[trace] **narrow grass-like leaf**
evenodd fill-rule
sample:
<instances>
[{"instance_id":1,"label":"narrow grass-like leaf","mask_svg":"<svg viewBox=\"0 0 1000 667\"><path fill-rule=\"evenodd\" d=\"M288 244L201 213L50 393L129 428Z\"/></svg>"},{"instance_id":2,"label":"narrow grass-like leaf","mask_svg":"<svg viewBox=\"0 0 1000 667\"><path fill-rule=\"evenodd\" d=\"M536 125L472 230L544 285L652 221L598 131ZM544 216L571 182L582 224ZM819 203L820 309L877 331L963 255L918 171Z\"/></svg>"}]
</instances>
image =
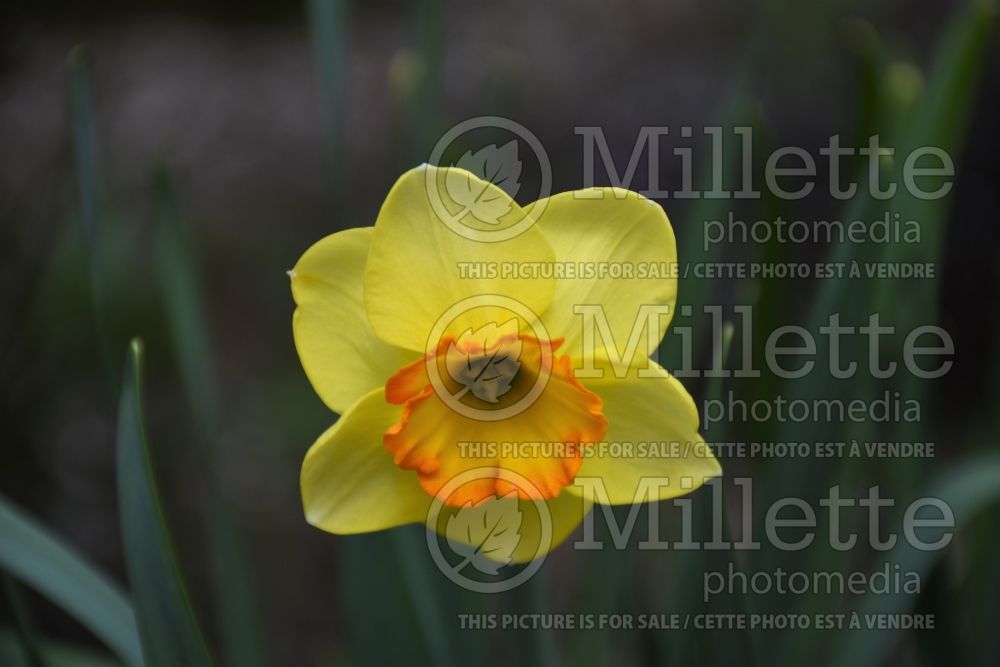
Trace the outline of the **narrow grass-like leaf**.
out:
<instances>
[{"instance_id":1,"label":"narrow grass-like leaf","mask_svg":"<svg viewBox=\"0 0 1000 667\"><path fill-rule=\"evenodd\" d=\"M353 536L345 539L339 548L337 562L339 584L335 598L345 621L345 636L349 645L350 663L363 667L378 667L389 664L432 664L420 630L414 621L415 613L409 596L400 594L406 589L393 547L391 531ZM392 642L386 642L384 630L387 626L392 628ZM386 605L380 601L393 598L394 604Z\"/></svg>"},{"instance_id":2,"label":"narrow grass-like leaf","mask_svg":"<svg viewBox=\"0 0 1000 667\"><path fill-rule=\"evenodd\" d=\"M191 243L188 239L169 177L162 166L156 172L153 182L156 208L155 223L156 255L156 270L165 304L167 321L184 390L196 420L195 429L205 434L211 431L217 418L219 390L210 347L208 331L196 260ZM206 446L213 447L215 439L209 437Z\"/></svg>"},{"instance_id":3,"label":"narrow grass-like leaf","mask_svg":"<svg viewBox=\"0 0 1000 667\"><path fill-rule=\"evenodd\" d=\"M704 601L704 577L707 572L724 572L730 568L736 571L743 569L732 550L677 551L670 554L672 569L676 571L676 584L680 608L686 612L725 615L733 614L752 615L750 596L715 596L708 602ZM759 662L753 634L745 629L726 632L726 641L721 641L722 633L715 631L697 632L681 641L666 645L666 650L676 664L734 664L753 665ZM715 518L709 495L714 492L705 487L696 492L696 498L686 500L697 507L693 532L695 541L706 543L712 539ZM716 345L712 352L712 369L728 370L731 348L735 331L734 323L726 321L714 338ZM708 401L721 401L725 379L720 376L712 376L706 384L705 397ZM712 430L712 442L726 442L729 436L728 424L722 422ZM726 509L719 509L723 514L723 540L731 540L730 525L724 516Z\"/></svg>"},{"instance_id":4,"label":"narrow grass-like leaf","mask_svg":"<svg viewBox=\"0 0 1000 667\"><path fill-rule=\"evenodd\" d=\"M904 150L909 151L924 146L934 146L956 157L962 150L995 18L996 10L992 0L970 0L953 20L938 49L923 97L914 112L912 121L900 141ZM892 203L904 220L909 218L919 220L922 230L921 244L888 244L882 249L881 260L885 262L925 263L939 265L944 252L948 226L950 197L927 200L916 197L907 188L900 188ZM900 338L919 326L937 317L938 281L881 281L877 285L873 308L880 312L891 311ZM917 381L908 373L901 387L911 396L921 398L929 383ZM897 435L902 438L916 437L912 425L909 432L903 426Z\"/></svg>"},{"instance_id":5,"label":"narrow grass-like leaf","mask_svg":"<svg viewBox=\"0 0 1000 667\"><path fill-rule=\"evenodd\" d=\"M443 83L443 67L444 47L447 42L443 33L443 12L441 0L415 0L412 5L419 48L423 63L422 76L417 87L413 111L413 142L414 157L425 159L437 139L440 128L440 106Z\"/></svg>"},{"instance_id":6,"label":"narrow grass-like leaf","mask_svg":"<svg viewBox=\"0 0 1000 667\"><path fill-rule=\"evenodd\" d=\"M0 497L0 565L6 571L48 598L87 628L131 667L140 667L144 664L135 617L128 600L116 585L91 567L71 549L6 500Z\"/></svg>"},{"instance_id":7,"label":"narrow grass-like leaf","mask_svg":"<svg viewBox=\"0 0 1000 667\"><path fill-rule=\"evenodd\" d=\"M342 203L345 190L343 180L349 173L341 167L345 162L343 151L345 76L346 3L342 0L309 0L307 5L320 102L330 197L335 204Z\"/></svg>"},{"instance_id":8,"label":"narrow grass-like leaf","mask_svg":"<svg viewBox=\"0 0 1000 667\"><path fill-rule=\"evenodd\" d=\"M732 322L726 320L723 324L719 333L719 343L713 351L713 362L711 368L723 370L728 368L729 355L735 331L735 327ZM721 374L711 376L708 381L706 389L706 401L721 402L722 396L723 376Z\"/></svg>"},{"instance_id":9,"label":"narrow grass-like leaf","mask_svg":"<svg viewBox=\"0 0 1000 667\"><path fill-rule=\"evenodd\" d=\"M551 606L548 596L548 571L544 565L540 570L533 575L524 585L514 589L515 596L521 598L522 602L517 613L539 614L546 615L552 613ZM524 660L518 660L518 664L528 667L557 667L560 663L555 637L556 631L551 629L541 629L529 635Z\"/></svg>"},{"instance_id":10,"label":"narrow grass-like leaf","mask_svg":"<svg viewBox=\"0 0 1000 667\"><path fill-rule=\"evenodd\" d=\"M92 651L72 646L59 642L52 642L41 640L39 648L41 658L45 667L121 667L121 663L100 655ZM4 667L33 667L32 663L28 661L18 646L18 641L13 632L0 628L0 664Z\"/></svg>"},{"instance_id":11,"label":"narrow grass-like leaf","mask_svg":"<svg viewBox=\"0 0 1000 667\"><path fill-rule=\"evenodd\" d=\"M119 409L117 442L118 460L118 487L124 551L144 655L149 663L158 667L210 667L213 662L194 615L181 577L161 506L147 444L143 420L141 392L141 372L142 344L136 338L129 347Z\"/></svg>"},{"instance_id":12,"label":"narrow grass-like leaf","mask_svg":"<svg viewBox=\"0 0 1000 667\"><path fill-rule=\"evenodd\" d=\"M443 623L447 620L442 612L439 597L431 585L431 581L415 556L425 549L422 538L423 527L403 526L392 531L391 538L398 560L398 564L414 610L415 622L419 625L434 665L445 667L459 664L455 661L452 645L447 636Z\"/></svg>"},{"instance_id":13,"label":"narrow grass-like leaf","mask_svg":"<svg viewBox=\"0 0 1000 667\"><path fill-rule=\"evenodd\" d=\"M902 157L918 146L937 146L954 156L960 149L976 89L976 83L994 12L991 1L969 0L954 17L936 49L925 94L903 112L900 104L883 101L875 127L885 128L882 139L896 148L897 160L885 169L884 180L901 183ZM938 285L935 281L878 281L862 295L846 289L841 281L827 280L822 284L813 307L809 329L815 331L833 312L841 313L841 325L861 325L870 313L880 313L882 325L893 326L903 337L918 324L934 323L937 315ZM947 199L925 202L914 199L901 185L889 202L873 200L866 192L853 199L842 220L877 219L886 209L899 213L902 219L918 220L924 235L920 244L903 244L843 244L832 249L830 261L925 262L937 264L942 253L947 221ZM777 461L770 481L782 480L782 493L799 496L806 492L797 486L824 477L848 489L853 479L864 478L863 463L826 459L800 460ZM918 459L888 462L877 476L898 497L910 497L927 470ZM784 663L798 664L823 654L822 643L830 638L819 631L795 632L783 645ZM825 542L812 548L808 571L841 571L851 564ZM814 398L830 393L831 376L818 368L805 380L797 382L799 398ZM903 396L924 403L928 385L905 372L893 381ZM860 373L850 384L850 398L869 400L881 389L870 374ZM902 422L878 436L893 441L918 441L922 425ZM829 611L829 600L817 595L803 596L799 612L809 614ZM862 438L861 426L848 423L840 434L828 434L831 439L845 441ZM788 423L776 439L783 441L806 439L808 435ZM842 358L863 358L864 349L846 347L841 350ZM828 357L828 340L820 337L817 358ZM773 558L769 568L783 564ZM858 346L863 343L849 340L847 346ZM876 468L883 463L875 461L867 465ZM822 513L818 533L824 529Z\"/></svg>"},{"instance_id":14,"label":"narrow grass-like leaf","mask_svg":"<svg viewBox=\"0 0 1000 667\"><path fill-rule=\"evenodd\" d=\"M96 253L98 249L98 166L96 132L94 124L94 115L90 84L90 77L88 57L83 46L78 46L71 51L67 60L70 91L70 117L79 197L80 201L79 213L91 253Z\"/></svg>"},{"instance_id":15,"label":"narrow grass-like leaf","mask_svg":"<svg viewBox=\"0 0 1000 667\"><path fill-rule=\"evenodd\" d=\"M15 633L23 649L24 658L31 667L46 667L39 647L37 633L22 591L19 584L7 573L0 571L0 582L14 621L14 627Z\"/></svg>"},{"instance_id":16,"label":"narrow grass-like leaf","mask_svg":"<svg viewBox=\"0 0 1000 667\"><path fill-rule=\"evenodd\" d=\"M103 242L100 223L100 207L99 166L96 131L90 80L89 58L83 46L77 46L70 53L67 60L69 84L70 120L79 198L79 216L83 227L87 249L91 299L101 362L111 384L116 380L114 370L116 353L113 349L108 319L103 250Z\"/></svg>"},{"instance_id":17,"label":"narrow grass-like leaf","mask_svg":"<svg viewBox=\"0 0 1000 667\"><path fill-rule=\"evenodd\" d=\"M951 471L926 497L942 500L954 512L956 531L967 525L977 513L1000 499L1000 456L994 453L968 460ZM844 667L859 667L882 664L898 633L880 629L853 632L845 636L836 653L836 658L831 664ZM918 550L908 540L899 539L885 561L899 565L903 572L915 572L924 581L935 565L948 550ZM870 614L899 614L908 611L915 600L914 596L901 592L886 594L869 594L859 611L862 616Z\"/></svg>"},{"instance_id":18,"label":"narrow grass-like leaf","mask_svg":"<svg viewBox=\"0 0 1000 667\"><path fill-rule=\"evenodd\" d=\"M224 490L221 455L218 445L219 382L215 371L194 249L188 238L168 174L162 167L156 174L154 185L156 197L156 266L167 310L167 319L186 397L195 418L196 441L209 478L208 501L205 516L213 575L212 581L222 637L224 662L235 667L259 667L265 664L265 650L255 584L242 532Z\"/></svg>"},{"instance_id":19,"label":"narrow grass-like leaf","mask_svg":"<svg viewBox=\"0 0 1000 667\"><path fill-rule=\"evenodd\" d=\"M962 134L971 106L987 33L994 14L991 1L970 0L955 17L937 49L927 94L917 102L906 122L889 114L881 118L882 125L902 128L889 134L899 156L921 145L934 145L954 155L960 148ZM807 329L816 332L833 313L840 313L842 326L863 326L870 314L880 313L882 326L894 326L898 336L905 336L918 324L933 323L937 312L936 281L880 281L862 295L846 288L843 280L824 280L814 300ZM900 211L903 219L917 219L925 236L919 244L885 244L885 249L872 244L843 243L833 247L828 261L835 263L903 261L936 262L944 240L943 229L947 221L946 200L918 203L900 186L895 197L888 202L875 199L863 187L845 210L841 220L877 219L887 210ZM830 476L833 459L816 458L803 460L778 459L773 466L771 480L783 480L782 492L807 497L813 479ZM830 387L839 385L823 368L818 367L804 379L795 381L796 399L830 398ZM850 399L871 400L880 389L871 374L860 373L852 380ZM777 441L794 441L811 438L802 425L787 420L779 430ZM926 389L926 383L915 383L911 374L900 374L896 380L907 397L921 399L919 392ZM841 358L863 358L866 353L861 337L846 338ZM881 177L886 181L901 182L901 160L896 160ZM838 436L843 442L863 437L857 424L849 424ZM829 337L818 338L816 358L829 358ZM915 469L895 466L893 480L902 484ZM888 438L915 439L913 432L883 435ZM897 253L925 253L921 256L903 257Z\"/></svg>"},{"instance_id":20,"label":"narrow grass-like leaf","mask_svg":"<svg viewBox=\"0 0 1000 667\"><path fill-rule=\"evenodd\" d=\"M599 573L584 578L575 589L571 607L576 613L584 615L614 614L623 612L623 602L636 569L636 554L612 548L610 522L603 520L603 511L595 508L594 512L600 511L602 518L594 521L595 538L604 544L603 549L591 551L579 551L574 554L580 565L581 572ZM607 627L598 627L577 634L567 648L566 664L584 667L614 664L617 636ZM615 506L610 508L617 526L623 526L632 506ZM648 508L641 508L635 525L641 525L647 515Z\"/></svg>"}]
</instances>

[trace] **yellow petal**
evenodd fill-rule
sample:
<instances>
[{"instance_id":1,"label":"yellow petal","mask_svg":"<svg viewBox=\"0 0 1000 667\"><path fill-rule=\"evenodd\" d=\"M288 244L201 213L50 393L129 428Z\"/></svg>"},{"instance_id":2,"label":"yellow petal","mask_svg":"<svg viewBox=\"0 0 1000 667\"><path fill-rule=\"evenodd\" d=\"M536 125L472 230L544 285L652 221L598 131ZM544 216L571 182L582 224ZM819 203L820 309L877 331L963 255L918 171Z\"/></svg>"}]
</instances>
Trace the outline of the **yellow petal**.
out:
<instances>
[{"instance_id":1,"label":"yellow petal","mask_svg":"<svg viewBox=\"0 0 1000 667\"><path fill-rule=\"evenodd\" d=\"M511 527L513 537L517 542L511 554L510 549L501 549L502 558L493 558L504 563L509 552L511 563L525 563L544 555L558 546L569 537L591 509L592 503L587 499L563 491L557 498L541 502L540 511L532 500L515 500L512 496L498 499L476 506L461 508L443 505L435 527L442 535L448 536L447 529L448 519L461 511L481 514L489 511L489 526L498 524ZM474 546L480 546L463 537L461 533L453 531L450 537ZM541 510L550 518L550 530L546 533L543 529L544 518L540 514ZM487 557L494 556L493 552L483 552Z\"/></svg>"},{"instance_id":2,"label":"yellow petal","mask_svg":"<svg viewBox=\"0 0 1000 667\"><path fill-rule=\"evenodd\" d=\"M588 266L594 271L592 276L558 278L550 309L542 316L551 336L565 338L564 352L576 359L582 358L583 317L573 310L576 305L598 305L602 307L613 341L604 341L600 335L596 338L597 348L614 346L626 363L636 359L643 360L662 338L672 316L677 290L677 282L673 272L677 263L676 244L671 225L662 207L638 194L617 188L593 188L585 190L561 193L527 206L525 210L537 216L537 224L555 251L558 262L575 263L578 273ZM657 318L655 340L650 342L645 330L645 319L637 321L643 305L668 306L668 314ZM623 354L634 328L642 333L635 353L626 359Z\"/></svg>"},{"instance_id":3,"label":"yellow petal","mask_svg":"<svg viewBox=\"0 0 1000 667\"><path fill-rule=\"evenodd\" d=\"M470 230L487 234L521 225L526 219L524 211L500 189L463 170L422 165L401 176L388 195L377 218L375 232L365 274L365 301L368 317L377 336L394 345L422 352L437 346L427 342L435 323L453 306L475 295L496 294L519 301L537 316L549 305L555 280L524 280L499 274L502 262L552 262L553 250L529 218L524 232L514 237L493 242L468 238L457 231ZM491 319L499 323L510 319L510 313L480 314L478 321L465 320L460 316L453 324L452 332L465 327L477 328Z\"/></svg>"},{"instance_id":4,"label":"yellow petal","mask_svg":"<svg viewBox=\"0 0 1000 667\"><path fill-rule=\"evenodd\" d=\"M600 360L606 371L603 379L585 380L584 385L602 398L608 427L604 445L596 444L580 468L577 477L600 477L607 491L609 504L629 504L643 499L635 497L645 478L667 478L668 486L650 487L648 500L660 500L683 495L702 485L705 479L721 475L721 467L708 446L698 432L699 420L694 401L680 382L656 364L649 362L657 377L638 377L635 371L625 378L616 378L609 368L607 360ZM586 486L572 485L565 490L578 494L585 493Z\"/></svg>"},{"instance_id":5,"label":"yellow petal","mask_svg":"<svg viewBox=\"0 0 1000 667\"><path fill-rule=\"evenodd\" d=\"M387 378L399 368L415 358L413 353L388 345L375 336L365 314L362 295L364 268L373 232L372 228L360 228L339 232L324 238L308 249L300 259L291 273L291 287L297 307L293 316L293 331L296 347L305 372L317 393L330 408L342 414L357 400L375 388L383 386Z\"/></svg>"},{"instance_id":6,"label":"yellow petal","mask_svg":"<svg viewBox=\"0 0 1000 667\"><path fill-rule=\"evenodd\" d=\"M425 521L431 499L420 487L415 472L402 470L394 464L392 454L385 450L382 443L383 434L399 417L400 407L386 404L382 390L378 389L366 395L341 416L339 420L318 439L306 455L301 472L301 488L305 513L309 523L331 533L348 534L381 530L404 524Z\"/></svg>"}]
</instances>

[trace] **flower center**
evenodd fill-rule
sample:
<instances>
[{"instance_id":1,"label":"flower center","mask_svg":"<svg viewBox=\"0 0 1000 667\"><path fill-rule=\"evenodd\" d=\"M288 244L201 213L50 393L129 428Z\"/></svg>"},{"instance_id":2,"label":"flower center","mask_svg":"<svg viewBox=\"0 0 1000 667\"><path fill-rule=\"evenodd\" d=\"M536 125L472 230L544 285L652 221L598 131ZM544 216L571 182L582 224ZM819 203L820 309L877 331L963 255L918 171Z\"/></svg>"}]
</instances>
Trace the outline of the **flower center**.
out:
<instances>
[{"instance_id":1,"label":"flower center","mask_svg":"<svg viewBox=\"0 0 1000 667\"><path fill-rule=\"evenodd\" d=\"M552 499L573 480L582 462L582 448L604 437L607 426L600 398L581 384L574 375L569 357L554 357L562 340L548 341L503 330L503 325L442 338L436 349L393 375L386 384L386 400L403 406L402 418L385 433L383 442L401 468L416 471L423 489L435 497L450 480L473 470L495 470L472 478L440 501L457 506L517 492L519 499ZM517 475L500 477L496 469L509 470ZM525 483L516 485L508 480L521 478Z\"/></svg>"}]
</instances>

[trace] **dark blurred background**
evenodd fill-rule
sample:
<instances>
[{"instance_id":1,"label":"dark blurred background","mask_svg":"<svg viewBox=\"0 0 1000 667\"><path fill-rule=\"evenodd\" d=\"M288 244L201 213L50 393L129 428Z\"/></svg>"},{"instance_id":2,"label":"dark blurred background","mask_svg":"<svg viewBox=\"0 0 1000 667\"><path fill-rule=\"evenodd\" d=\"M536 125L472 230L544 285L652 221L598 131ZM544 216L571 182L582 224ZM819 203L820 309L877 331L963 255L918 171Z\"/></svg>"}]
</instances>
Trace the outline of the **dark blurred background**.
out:
<instances>
[{"instance_id":1,"label":"dark blurred background","mask_svg":"<svg viewBox=\"0 0 1000 667\"><path fill-rule=\"evenodd\" d=\"M6 3L0 15L0 489L103 569L123 577L114 476L115 397L102 364L89 294L68 98L67 57L83 43L89 62L98 148L100 211L105 233L115 351L134 333L145 337L148 353L148 427L169 520L196 606L211 638L216 636L203 514L211 475L206 471L166 321L163 291L154 269L156 220L164 189L183 222L197 265L220 395L218 445L222 450L221 486L239 518L256 578L268 649L275 665L370 663L358 646L378 614L356 616L349 587L360 555L382 549L378 538L335 538L309 527L302 518L297 477L303 453L334 418L309 388L291 341L292 302L285 272L310 244L334 230L372 224L385 194L402 170L425 160L437 134L464 118L491 113L514 118L538 135L552 160L555 192L582 186L582 148L574 126L602 125L618 165L626 164L641 126L719 125L736 119L754 127L763 148L795 144L815 152L834 133L848 140L890 130L869 114L870 87L923 86L948 25L968 2L653 2L352 2L341 8L340 34L332 53L318 45L308 6L266 0L82 4L47 0ZM1000 102L1000 54L991 29L969 92L968 125L955 154L958 176L947 206L948 229L939 270L940 320L956 341L955 369L933 389L924 408L937 419L939 465L994 442L997 356L1000 134L994 117ZM30 604L45 634L96 646L85 631L38 596ZM549 583L556 609L574 609L575 576L588 576L566 548L552 557L567 567ZM764 292L793 320L807 312L817 286L787 281ZM683 247L701 233L694 204L663 201ZM814 197L793 206L792 217L838 217L829 199ZM746 300L745 286L723 283L712 288L724 303ZM323 78L333 52L335 101L325 107ZM401 604L397 591L374 588L375 608ZM639 638L624 656L659 656ZM676 162L667 162L661 181L677 184ZM896 648L895 658L918 664L912 650ZM748 220L766 215L755 203L744 210Z\"/></svg>"}]
</instances>

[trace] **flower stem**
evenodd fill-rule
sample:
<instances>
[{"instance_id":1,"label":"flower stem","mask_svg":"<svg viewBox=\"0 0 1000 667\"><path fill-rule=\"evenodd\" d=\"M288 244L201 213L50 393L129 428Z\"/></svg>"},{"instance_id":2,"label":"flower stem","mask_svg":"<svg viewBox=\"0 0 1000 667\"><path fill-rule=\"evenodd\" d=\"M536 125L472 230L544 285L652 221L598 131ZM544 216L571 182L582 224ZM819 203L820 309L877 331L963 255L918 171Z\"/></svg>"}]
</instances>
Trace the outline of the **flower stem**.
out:
<instances>
[{"instance_id":1,"label":"flower stem","mask_svg":"<svg viewBox=\"0 0 1000 667\"><path fill-rule=\"evenodd\" d=\"M416 526L405 526L394 530L390 533L404 582L413 607L416 611L417 622L433 664L442 667L450 667L456 664L451 648L442 629L450 619L445 618L438 598L431 584L431 580L421 568L421 561L416 557L424 548L422 536Z\"/></svg>"}]
</instances>

